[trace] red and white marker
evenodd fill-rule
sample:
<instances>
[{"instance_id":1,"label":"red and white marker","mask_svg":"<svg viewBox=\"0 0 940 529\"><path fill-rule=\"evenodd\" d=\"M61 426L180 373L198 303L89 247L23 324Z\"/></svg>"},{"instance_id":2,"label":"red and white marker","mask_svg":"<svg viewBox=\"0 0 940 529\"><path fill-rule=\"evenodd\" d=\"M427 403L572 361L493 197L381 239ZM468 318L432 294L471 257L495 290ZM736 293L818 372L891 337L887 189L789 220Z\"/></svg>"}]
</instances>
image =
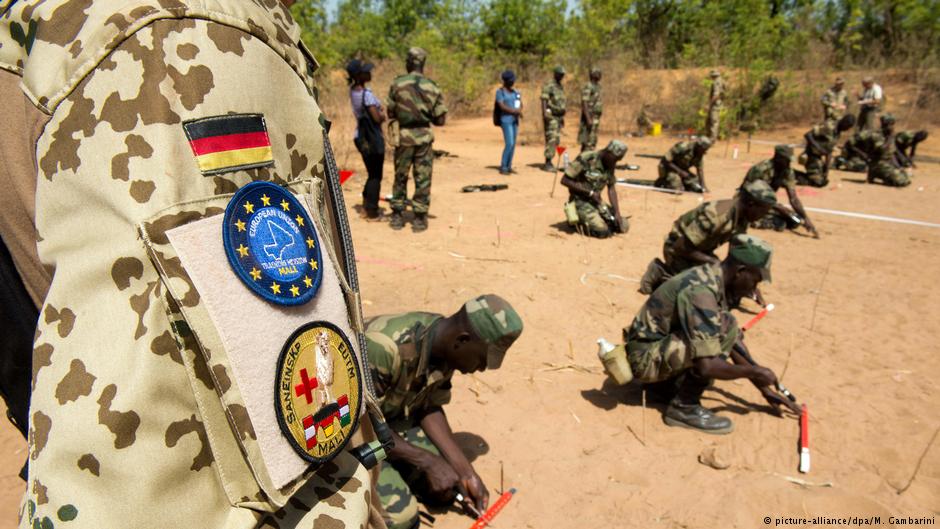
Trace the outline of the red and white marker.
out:
<instances>
[{"instance_id":1,"label":"red and white marker","mask_svg":"<svg viewBox=\"0 0 940 529\"><path fill-rule=\"evenodd\" d=\"M755 316L745 324L742 328L743 332L748 330L767 315L770 311L774 310L774 304L769 304Z\"/></svg>"},{"instance_id":2,"label":"red and white marker","mask_svg":"<svg viewBox=\"0 0 940 529\"><path fill-rule=\"evenodd\" d=\"M483 529L487 526L489 526L492 520L506 505L512 498L516 492L516 488L510 488L508 491L504 492L494 504L490 506L488 510L479 517L471 527L471 529Z\"/></svg>"},{"instance_id":3,"label":"red and white marker","mask_svg":"<svg viewBox=\"0 0 940 529\"><path fill-rule=\"evenodd\" d=\"M800 456L799 471L802 473L808 473L810 470L810 455L808 439L808 409L805 403L802 407L800 422L801 435L800 440Z\"/></svg>"}]
</instances>

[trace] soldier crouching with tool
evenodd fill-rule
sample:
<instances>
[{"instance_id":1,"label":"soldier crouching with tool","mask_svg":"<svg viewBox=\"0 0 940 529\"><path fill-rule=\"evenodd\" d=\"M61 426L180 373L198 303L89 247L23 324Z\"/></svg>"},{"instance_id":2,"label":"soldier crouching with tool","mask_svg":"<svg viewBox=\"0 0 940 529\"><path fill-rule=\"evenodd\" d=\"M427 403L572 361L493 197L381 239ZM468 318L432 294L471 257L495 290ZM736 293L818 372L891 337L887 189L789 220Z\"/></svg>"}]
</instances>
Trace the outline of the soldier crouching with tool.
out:
<instances>
[{"instance_id":1,"label":"soldier crouching with tool","mask_svg":"<svg viewBox=\"0 0 940 529\"><path fill-rule=\"evenodd\" d=\"M729 309L729 300L752 295L761 279L770 280L771 246L759 238L741 233L732 239L729 254L721 263L707 264L691 268L671 278L656 289L641 309L630 326L622 330L626 344L605 352L607 356L625 355L629 366L627 377L614 375L618 382L624 384L634 377L646 384L663 382L672 395L663 419L668 425L685 427L712 434L726 434L734 430L730 418L719 416L701 405L700 398L713 379L727 380L745 378L750 380L774 409L784 405L798 413L800 408L773 390L778 383L772 370L756 365L745 347L735 319Z\"/></svg>"},{"instance_id":2,"label":"soldier crouching with tool","mask_svg":"<svg viewBox=\"0 0 940 529\"><path fill-rule=\"evenodd\" d=\"M509 303L495 295L483 295L468 301L452 316L420 312L378 316L368 321L366 329L370 366L381 406L394 433L395 444L381 468L377 489L389 529L409 529L419 526L418 497L423 503L448 504L456 499L476 517L488 507L489 492L454 437L443 408L451 399L451 379L455 371L470 373L499 367L507 350L522 332L523 322Z\"/></svg>"}]
</instances>

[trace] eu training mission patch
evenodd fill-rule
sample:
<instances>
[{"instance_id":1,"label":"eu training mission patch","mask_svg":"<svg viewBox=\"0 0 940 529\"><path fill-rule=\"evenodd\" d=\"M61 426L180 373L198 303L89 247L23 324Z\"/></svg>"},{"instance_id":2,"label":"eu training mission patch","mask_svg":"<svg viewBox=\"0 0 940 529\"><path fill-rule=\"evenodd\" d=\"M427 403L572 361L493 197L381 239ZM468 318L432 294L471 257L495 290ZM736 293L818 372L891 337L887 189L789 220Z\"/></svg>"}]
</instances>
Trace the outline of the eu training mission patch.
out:
<instances>
[{"instance_id":1,"label":"eu training mission patch","mask_svg":"<svg viewBox=\"0 0 940 529\"><path fill-rule=\"evenodd\" d=\"M292 194L280 186L269 182L251 182L237 191L227 206L223 221L223 244L227 258L234 272L249 289L266 300L279 305L301 305L312 299L319 288L322 278L320 245L311 220L306 211Z\"/></svg>"},{"instance_id":2,"label":"eu training mission patch","mask_svg":"<svg viewBox=\"0 0 940 529\"><path fill-rule=\"evenodd\" d=\"M263 115L259 114L232 114L198 119L184 122L183 127L198 166L203 175L212 175L227 172L273 165L273 154Z\"/></svg>"}]
</instances>

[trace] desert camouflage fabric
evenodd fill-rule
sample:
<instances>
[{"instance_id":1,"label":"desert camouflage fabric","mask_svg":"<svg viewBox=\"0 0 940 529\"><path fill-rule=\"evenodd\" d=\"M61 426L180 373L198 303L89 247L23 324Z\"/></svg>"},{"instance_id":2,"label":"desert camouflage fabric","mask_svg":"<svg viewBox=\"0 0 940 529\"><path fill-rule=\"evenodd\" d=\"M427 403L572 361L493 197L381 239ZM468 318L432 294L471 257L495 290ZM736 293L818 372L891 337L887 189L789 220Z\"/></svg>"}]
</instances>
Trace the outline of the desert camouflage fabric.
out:
<instances>
[{"instance_id":1,"label":"desert camouflage fabric","mask_svg":"<svg viewBox=\"0 0 940 529\"><path fill-rule=\"evenodd\" d=\"M49 281L30 283L42 304L33 354L33 388L28 442L29 484L21 508L20 527L194 527L383 527L380 508L371 494L372 476L348 451L275 491L258 455L257 432L245 408L235 403L237 391L222 347L210 348L202 341L208 320L183 317L206 309L179 260L167 253L166 230L222 213L231 193L253 180L273 181L310 198L314 219L321 228L323 249L336 256L338 231L329 207L334 199L325 187L323 119L315 99L315 59L299 44L300 29L277 0L242 0L93 2L89 0L21 1L14 3L0 22L0 91L21 110L8 116L4 144L28 146L29 172L5 163L0 169L5 181L31 191L29 196L6 197L29 215L29 229L13 230L7 217L0 218L3 240L30 240ZM201 174L180 123L233 112L263 113L275 161L272 166L205 176ZM361 330L357 293L343 285L350 322ZM359 433L349 446L363 442Z\"/></svg>"},{"instance_id":2,"label":"desert camouflage fabric","mask_svg":"<svg viewBox=\"0 0 940 529\"><path fill-rule=\"evenodd\" d=\"M842 118L847 112L849 100L848 94L845 89L837 90L831 87L822 95L821 102L823 107L824 115L823 117L825 122L836 122Z\"/></svg>"},{"instance_id":3,"label":"desert camouflage fabric","mask_svg":"<svg viewBox=\"0 0 940 529\"><path fill-rule=\"evenodd\" d=\"M627 346L628 358L634 377L644 382L657 382L671 378L691 367L695 359L728 354L738 336L738 327L729 307L724 290L721 267L717 264L708 264L691 268L669 279L652 293L629 327L623 328L623 336Z\"/></svg>"},{"instance_id":4,"label":"desert camouflage fabric","mask_svg":"<svg viewBox=\"0 0 940 529\"><path fill-rule=\"evenodd\" d=\"M663 159L672 163L687 172L693 167L698 167L703 163L702 156L696 153L696 141L683 141L674 145L666 154ZM688 176L679 174L661 162L658 167L659 177L654 185L670 189L681 190L688 188L698 183L698 179L692 174Z\"/></svg>"},{"instance_id":5,"label":"desert camouflage fabric","mask_svg":"<svg viewBox=\"0 0 940 529\"><path fill-rule=\"evenodd\" d=\"M718 247L728 242L735 234L747 232L747 220L739 211L736 199L705 202L680 216L674 223L672 229L666 238L663 248L664 259L667 271L672 274L676 274L697 264L689 259L679 250L685 246L694 248L707 254L714 254Z\"/></svg>"},{"instance_id":6,"label":"desert camouflage fabric","mask_svg":"<svg viewBox=\"0 0 940 529\"><path fill-rule=\"evenodd\" d=\"M880 131L871 133L871 163L869 167L868 182L880 182L886 185L896 187L904 187L910 184L911 180L907 170L897 167L895 156L896 145L893 134L886 135Z\"/></svg>"},{"instance_id":7,"label":"desert camouflage fabric","mask_svg":"<svg viewBox=\"0 0 940 529\"><path fill-rule=\"evenodd\" d=\"M582 114L579 127L578 141L584 151L594 150L597 144L597 137L600 120L603 110L600 85L589 81L581 90L581 97L582 103L587 101L587 106L591 111L592 115L592 119L588 120L586 116Z\"/></svg>"},{"instance_id":8,"label":"desert camouflage fabric","mask_svg":"<svg viewBox=\"0 0 940 529\"><path fill-rule=\"evenodd\" d=\"M421 74L414 72L396 77L390 86L387 106L389 118L398 121L400 129L399 146L407 147L430 144L434 138L431 126L433 121L445 115L448 111L444 101L442 92L435 82Z\"/></svg>"}]
</instances>

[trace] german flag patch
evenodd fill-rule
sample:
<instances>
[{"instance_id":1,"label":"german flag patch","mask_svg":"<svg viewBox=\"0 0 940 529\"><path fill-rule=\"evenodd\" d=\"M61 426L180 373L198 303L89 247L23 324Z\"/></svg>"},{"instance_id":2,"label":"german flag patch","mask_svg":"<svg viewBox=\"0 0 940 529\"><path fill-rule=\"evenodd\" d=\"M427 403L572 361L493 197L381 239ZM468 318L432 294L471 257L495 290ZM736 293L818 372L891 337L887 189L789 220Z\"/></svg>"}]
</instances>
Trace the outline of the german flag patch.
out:
<instances>
[{"instance_id":1,"label":"german flag patch","mask_svg":"<svg viewBox=\"0 0 940 529\"><path fill-rule=\"evenodd\" d=\"M263 115L259 114L233 114L198 119L184 122L183 128L202 175L212 175L227 172L273 165L273 154Z\"/></svg>"}]
</instances>

